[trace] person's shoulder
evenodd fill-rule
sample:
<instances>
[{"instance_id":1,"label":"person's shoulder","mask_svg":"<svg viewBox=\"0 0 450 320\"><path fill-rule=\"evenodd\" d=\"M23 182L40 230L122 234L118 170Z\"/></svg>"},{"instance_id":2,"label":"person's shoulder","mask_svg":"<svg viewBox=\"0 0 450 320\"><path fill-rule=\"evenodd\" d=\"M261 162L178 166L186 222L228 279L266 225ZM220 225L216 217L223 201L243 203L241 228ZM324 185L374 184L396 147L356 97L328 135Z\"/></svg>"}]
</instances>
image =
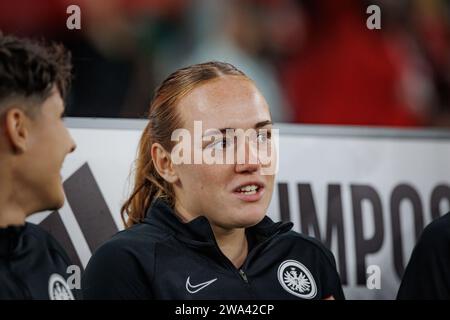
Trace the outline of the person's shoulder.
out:
<instances>
[{"instance_id":1,"label":"person's shoulder","mask_svg":"<svg viewBox=\"0 0 450 320\"><path fill-rule=\"evenodd\" d=\"M450 212L434 220L429 224L426 227L423 231L419 240L419 242L424 246L431 247L435 247L436 245L443 246L443 245L447 247L450 246Z\"/></svg>"},{"instance_id":2,"label":"person's shoulder","mask_svg":"<svg viewBox=\"0 0 450 320\"><path fill-rule=\"evenodd\" d=\"M403 275L401 285L397 295L397 299L423 299L449 299L448 273L446 270L450 270L450 259L449 255L450 249L450 212L436 219L427 225L420 236L413 250L407 266Z\"/></svg>"},{"instance_id":3,"label":"person's shoulder","mask_svg":"<svg viewBox=\"0 0 450 320\"><path fill-rule=\"evenodd\" d=\"M433 259L433 257L438 257L442 256L445 257L448 253L450 249L450 212L441 217L434 220L425 227L420 236L414 248L413 257L417 259L419 257L422 259Z\"/></svg>"},{"instance_id":4,"label":"person's shoulder","mask_svg":"<svg viewBox=\"0 0 450 320\"><path fill-rule=\"evenodd\" d=\"M144 242L148 244L155 244L159 242L163 242L172 237L172 234L154 225L146 223L138 223L128 228L118 232L112 237L110 241L115 244L128 243L139 243Z\"/></svg>"},{"instance_id":5,"label":"person's shoulder","mask_svg":"<svg viewBox=\"0 0 450 320\"><path fill-rule=\"evenodd\" d=\"M24 229L24 236L31 237L35 239L35 240L48 241L53 241L54 239L49 232L48 232L41 227L35 224L28 222L27 222Z\"/></svg>"},{"instance_id":6,"label":"person's shoulder","mask_svg":"<svg viewBox=\"0 0 450 320\"><path fill-rule=\"evenodd\" d=\"M47 231L38 225L28 222L27 221L24 231L23 236L26 242L31 246L36 247L36 249L43 250L47 250L54 253L58 255L64 260L66 264L70 265L71 263L69 258L66 252L59 242Z\"/></svg>"},{"instance_id":7,"label":"person's shoulder","mask_svg":"<svg viewBox=\"0 0 450 320\"><path fill-rule=\"evenodd\" d=\"M30 241L36 241L35 244L36 245L43 248L42 244L45 243L47 247L47 248L52 249L62 250L62 248L56 239L47 231L38 225L31 223L27 222L24 231L24 237L29 238L30 238Z\"/></svg>"},{"instance_id":8,"label":"person's shoulder","mask_svg":"<svg viewBox=\"0 0 450 320\"><path fill-rule=\"evenodd\" d=\"M312 237L295 231L291 230L283 234L283 239L284 238L288 241L293 241L297 242L301 245L307 246L318 251L325 253L329 252L329 249L325 247L325 245L321 242L315 238Z\"/></svg>"},{"instance_id":9,"label":"person's shoulder","mask_svg":"<svg viewBox=\"0 0 450 320\"><path fill-rule=\"evenodd\" d=\"M141 253L152 254L153 249L158 243L163 242L172 237L172 235L161 230L151 225L143 223L134 225L127 229L118 232L100 246L95 252L96 255L100 253L103 255L111 253L113 255L124 253L133 254Z\"/></svg>"},{"instance_id":10,"label":"person's shoulder","mask_svg":"<svg viewBox=\"0 0 450 320\"><path fill-rule=\"evenodd\" d=\"M323 256L331 265L336 266L335 261L333 253L321 242L315 238L292 230L287 232L281 236L282 241L295 242L303 250L307 250L312 251L319 255Z\"/></svg>"},{"instance_id":11,"label":"person's shoulder","mask_svg":"<svg viewBox=\"0 0 450 320\"><path fill-rule=\"evenodd\" d=\"M96 249L89 261L83 276L86 288L89 288L89 282L93 281L97 283L111 280L106 279L106 274L115 279L116 283L121 283L121 281L127 281L123 277L131 274L133 279L139 283L144 275L153 274L154 265L155 263L156 247L158 244L170 239L171 235L148 224L140 223L118 232Z\"/></svg>"},{"instance_id":12,"label":"person's shoulder","mask_svg":"<svg viewBox=\"0 0 450 320\"><path fill-rule=\"evenodd\" d=\"M164 234L167 239L168 235L160 232L156 234L157 230L144 224L138 224L117 233L95 250L87 265L82 278L83 297L86 299L106 299L137 298L148 297L149 283L154 278L155 258L155 248L158 243L164 241Z\"/></svg>"},{"instance_id":13,"label":"person's shoulder","mask_svg":"<svg viewBox=\"0 0 450 320\"><path fill-rule=\"evenodd\" d=\"M450 235L450 212L434 220L425 228L424 232L438 232L442 234L445 234Z\"/></svg>"}]
</instances>

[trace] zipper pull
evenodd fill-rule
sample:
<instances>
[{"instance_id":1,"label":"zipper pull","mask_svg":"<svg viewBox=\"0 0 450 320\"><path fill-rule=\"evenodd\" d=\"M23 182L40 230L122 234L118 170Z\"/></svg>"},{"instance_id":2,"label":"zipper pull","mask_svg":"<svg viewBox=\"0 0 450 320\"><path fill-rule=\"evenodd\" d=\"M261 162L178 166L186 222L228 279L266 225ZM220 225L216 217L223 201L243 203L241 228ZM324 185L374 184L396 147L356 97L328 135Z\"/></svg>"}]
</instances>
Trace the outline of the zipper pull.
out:
<instances>
[{"instance_id":1,"label":"zipper pull","mask_svg":"<svg viewBox=\"0 0 450 320\"><path fill-rule=\"evenodd\" d=\"M239 269L239 273L242 278L244 281L244 282L248 284L248 280L247 276L243 270L241 269Z\"/></svg>"}]
</instances>

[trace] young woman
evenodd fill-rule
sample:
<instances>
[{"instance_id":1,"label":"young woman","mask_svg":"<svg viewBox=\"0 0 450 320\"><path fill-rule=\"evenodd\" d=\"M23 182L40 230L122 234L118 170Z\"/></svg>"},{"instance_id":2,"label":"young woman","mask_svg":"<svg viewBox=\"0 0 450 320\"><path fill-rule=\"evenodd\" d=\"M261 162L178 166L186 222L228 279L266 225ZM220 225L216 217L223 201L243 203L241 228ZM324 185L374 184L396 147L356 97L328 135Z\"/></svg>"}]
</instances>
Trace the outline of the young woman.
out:
<instances>
[{"instance_id":1,"label":"young woman","mask_svg":"<svg viewBox=\"0 0 450 320\"><path fill-rule=\"evenodd\" d=\"M229 63L209 62L181 69L170 75L157 89L149 111L149 122L142 135L139 147L133 192L122 208L122 213L127 229L119 233L97 250L88 265L82 281L83 296L87 299L307 299L344 298L332 253L317 241L292 231L292 223L275 223L265 215L272 195L274 183L274 170L263 170L273 168L275 151L270 152L272 161L262 163L257 148L270 141L272 126L269 108L264 98L249 78ZM220 159L230 151L236 151L231 161L215 162L195 161L195 154L209 153ZM174 135L178 128L190 134L193 140L183 137L185 147L181 153ZM231 129L256 132L247 139L238 139L229 133ZM179 156L194 159L193 163L178 160ZM197 142L199 123L201 142ZM215 131L214 139L209 135Z\"/></svg>"},{"instance_id":2,"label":"young woman","mask_svg":"<svg viewBox=\"0 0 450 320\"><path fill-rule=\"evenodd\" d=\"M61 45L40 43L30 40L4 35L0 34L0 272L0 299L37 299L41 300L72 299L77 296L76 290L72 290L66 280L70 275L67 270L71 263L66 253L53 237L38 226L26 222L26 218L37 212L58 209L63 205L65 199L60 170L65 158L76 146L62 120L64 109L64 96L68 89L71 77L70 55Z\"/></svg>"}]
</instances>

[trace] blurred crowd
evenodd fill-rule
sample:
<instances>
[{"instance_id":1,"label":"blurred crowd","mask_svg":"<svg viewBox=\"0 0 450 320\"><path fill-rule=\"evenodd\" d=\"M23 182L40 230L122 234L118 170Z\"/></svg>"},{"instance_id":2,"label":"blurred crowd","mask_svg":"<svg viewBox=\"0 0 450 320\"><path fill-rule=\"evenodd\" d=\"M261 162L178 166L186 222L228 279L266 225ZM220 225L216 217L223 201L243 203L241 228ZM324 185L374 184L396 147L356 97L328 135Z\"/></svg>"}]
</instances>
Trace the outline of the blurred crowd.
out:
<instances>
[{"instance_id":1,"label":"blurred crowd","mask_svg":"<svg viewBox=\"0 0 450 320\"><path fill-rule=\"evenodd\" d=\"M154 89L169 73L180 67L209 60L219 60L232 63L249 75L257 84L269 103L273 119L278 122L317 124L372 125L381 126L450 126L450 0L179 0L0 0L0 29L3 33L42 38L63 42L72 52L74 67L74 82L67 104L67 115L81 117L110 117L141 118L145 116ZM374 3L381 8L381 30L369 30L365 24L369 16L365 9ZM68 30L66 7L77 4L81 10L81 30Z\"/></svg>"}]
</instances>

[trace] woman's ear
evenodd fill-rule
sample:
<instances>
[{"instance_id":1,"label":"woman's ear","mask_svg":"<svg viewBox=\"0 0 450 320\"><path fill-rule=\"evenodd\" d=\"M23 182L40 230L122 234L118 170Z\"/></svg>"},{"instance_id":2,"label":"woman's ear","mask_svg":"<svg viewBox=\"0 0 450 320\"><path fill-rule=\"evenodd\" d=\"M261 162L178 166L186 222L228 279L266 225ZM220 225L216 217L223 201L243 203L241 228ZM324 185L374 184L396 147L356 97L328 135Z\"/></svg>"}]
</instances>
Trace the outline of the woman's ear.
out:
<instances>
[{"instance_id":1,"label":"woman's ear","mask_svg":"<svg viewBox=\"0 0 450 320\"><path fill-rule=\"evenodd\" d=\"M23 110L19 108L11 108L5 112L4 125L5 126L4 130L7 138L13 150L18 153L23 153L27 148L27 141L29 133L28 122L28 118Z\"/></svg>"},{"instance_id":2,"label":"woman's ear","mask_svg":"<svg viewBox=\"0 0 450 320\"><path fill-rule=\"evenodd\" d=\"M151 152L152 160L157 171L161 177L165 180L170 183L176 183L179 179L179 178L174 168L174 165L170 157L170 154L158 143L153 143L151 148Z\"/></svg>"}]
</instances>

